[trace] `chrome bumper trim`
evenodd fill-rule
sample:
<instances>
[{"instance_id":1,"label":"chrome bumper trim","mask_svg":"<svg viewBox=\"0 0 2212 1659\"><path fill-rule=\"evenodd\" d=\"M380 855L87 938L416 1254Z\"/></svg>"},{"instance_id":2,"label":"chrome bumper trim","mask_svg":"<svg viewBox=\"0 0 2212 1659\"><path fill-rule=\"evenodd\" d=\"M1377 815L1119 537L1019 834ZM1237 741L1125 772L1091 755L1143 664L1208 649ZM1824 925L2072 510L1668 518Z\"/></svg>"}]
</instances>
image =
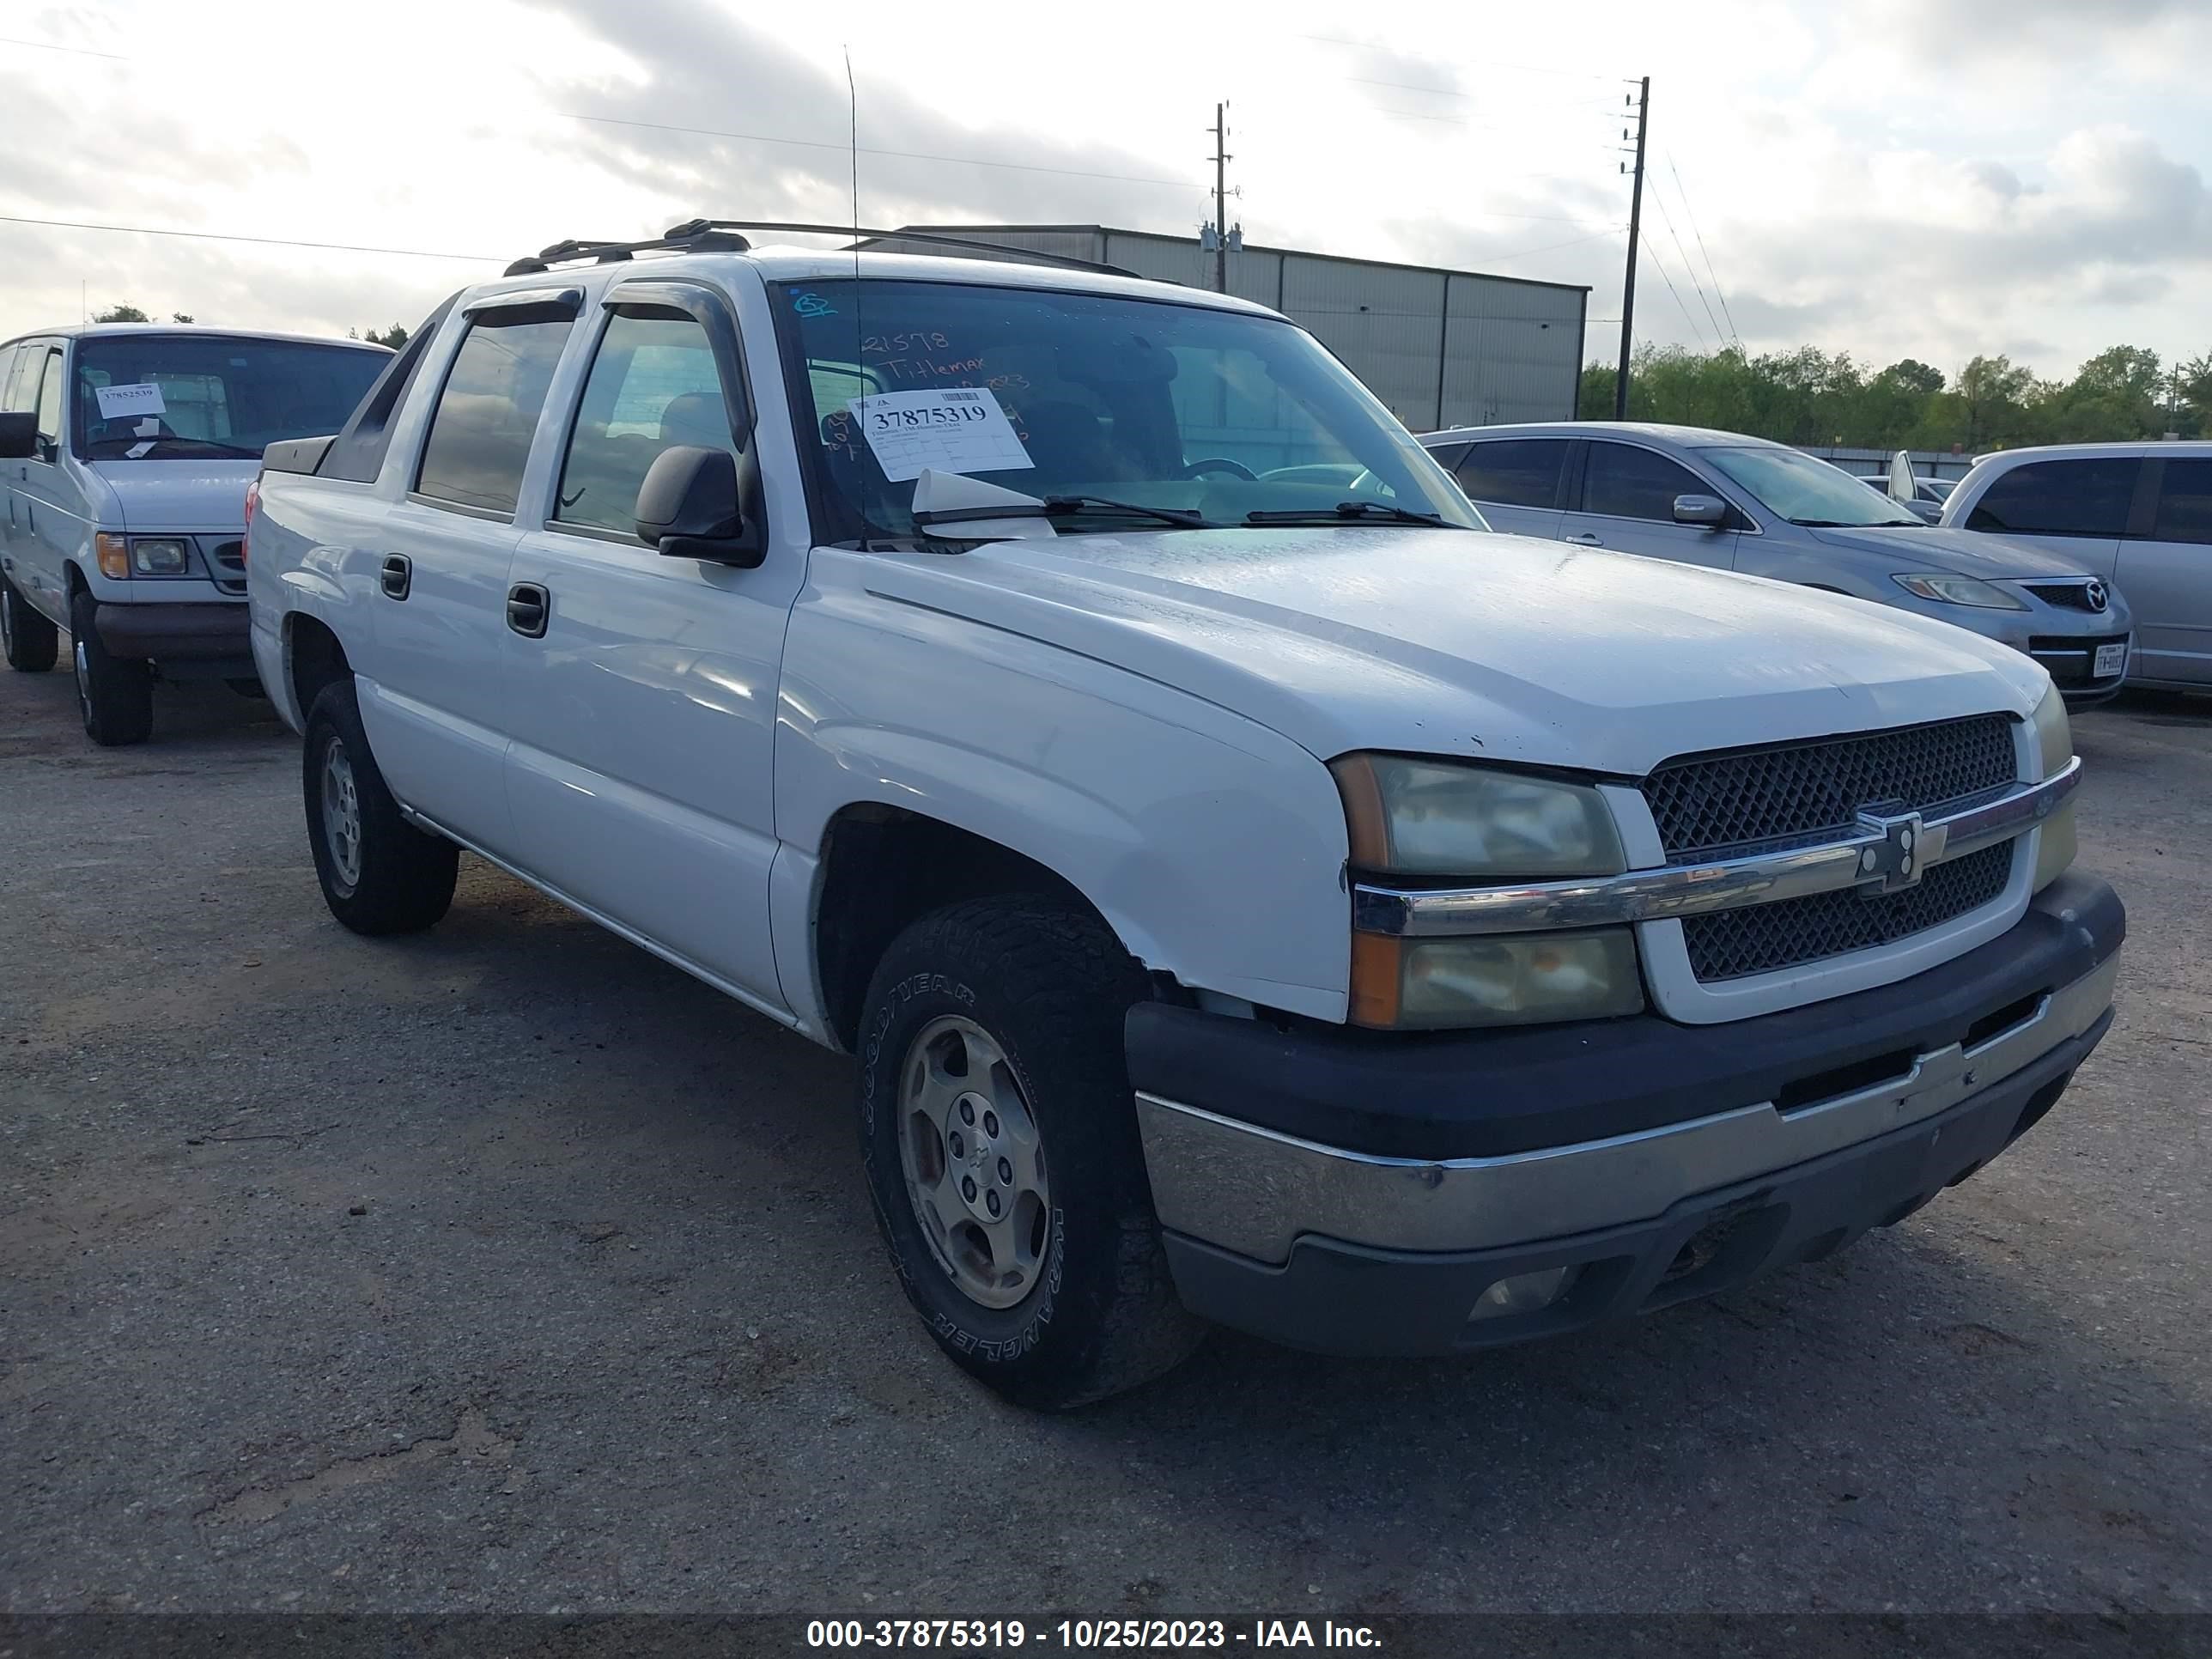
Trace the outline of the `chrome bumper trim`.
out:
<instances>
[{"instance_id":1,"label":"chrome bumper trim","mask_svg":"<svg viewBox=\"0 0 2212 1659\"><path fill-rule=\"evenodd\" d=\"M1382 1249L1449 1251L1528 1243L1655 1218L1685 1198L1799 1164L1938 1114L2009 1077L2092 1027L2112 1003L2118 952L2089 974L2048 995L2022 1020L1969 1048L1955 1043L1920 1055L1904 1075L1784 1113L1767 1102L1616 1138L1500 1157L1428 1161L1368 1156L1297 1139L1140 1091L1135 1099L1156 1210L1164 1226L1266 1263L1286 1262L1297 1238L1307 1233Z\"/></svg>"},{"instance_id":2,"label":"chrome bumper trim","mask_svg":"<svg viewBox=\"0 0 2212 1659\"><path fill-rule=\"evenodd\" d=\"M1462 936L1612 926L1678 918L1863 885L1878 891L1885 888L1884 855L1895 846L1891 829L1870 829L1832 842L1708 863L1634 871L1615 876L1511 886L1445 890L1406 890L1360 884L1353 888L1353 927L1359 931L1408 937ZM1963 856L2035 828L2073 793L2081 781L2081 763L2077 757L2047 780L2018 787L1994 802L1918 824L1915 843L1906 850L1917 870Z\"/></svg>"}]
</instances>

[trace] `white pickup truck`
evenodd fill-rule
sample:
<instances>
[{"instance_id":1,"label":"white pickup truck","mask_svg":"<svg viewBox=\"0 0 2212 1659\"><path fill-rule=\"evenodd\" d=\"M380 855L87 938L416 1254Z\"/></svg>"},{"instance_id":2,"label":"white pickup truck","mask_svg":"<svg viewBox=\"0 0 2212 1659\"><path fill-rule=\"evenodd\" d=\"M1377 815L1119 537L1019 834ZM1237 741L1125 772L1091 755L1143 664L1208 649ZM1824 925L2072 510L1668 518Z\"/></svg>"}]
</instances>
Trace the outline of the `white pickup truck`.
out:
<instances>
[{"instance_id":1,"label":"white pickup truck","mask_svg":"<svg viewBox=\"0 0 2212 1659\"><path fill-rule=\"evenodd\" d=\"M1172 1365L1212 1321L1322 1352L1432 1354L1527 1339L1722 1291L1901 1218L1993 1158L2047 1112L2106 1029L2125 916L2108 885L2070 870L2078 763L2049 676L2025 656L1934 620L1760 580L1494 534L1419 445L1310 335L1261 307L1087 267L751 246L731 228L692 224L649 244L560 245L441 307L335 437L271 447L248 526L252 642L268 693L303 738L307 830L329 908L364 934L428 927L448 908L460 849L476 852L769 1017L858 1058L861 1149L884 1235L907 1292L947 1353L1012 1400L1053 1409L1100 1397Z\"/></svg>"}]
</instances>

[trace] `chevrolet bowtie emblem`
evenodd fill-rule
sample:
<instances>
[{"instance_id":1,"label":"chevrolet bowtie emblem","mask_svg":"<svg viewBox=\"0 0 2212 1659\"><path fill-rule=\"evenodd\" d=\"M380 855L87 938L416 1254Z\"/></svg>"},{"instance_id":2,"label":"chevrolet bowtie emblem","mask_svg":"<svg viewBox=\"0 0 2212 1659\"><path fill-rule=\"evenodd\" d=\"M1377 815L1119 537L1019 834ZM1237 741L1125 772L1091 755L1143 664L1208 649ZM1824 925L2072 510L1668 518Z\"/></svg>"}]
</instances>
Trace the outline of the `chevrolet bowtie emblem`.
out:
<instances>
[{"instance_id":1,"label":"chevrolet bowtie emblem","mask_svg":"<svg viewBox=\"0 0 2212 1659\"><path fill-rule=\"evenodd\" d=\"M1865 847L1861 854L1858 888L1868 897L1895 892L1917 885L1929 863L1941 857L1948 832L1942 828L1928 829L1917 812L1888 813L1877 809L1863 811L1856 817L1861 833L1881 837L1879 844Z\"/></svg>"}]
</instances>

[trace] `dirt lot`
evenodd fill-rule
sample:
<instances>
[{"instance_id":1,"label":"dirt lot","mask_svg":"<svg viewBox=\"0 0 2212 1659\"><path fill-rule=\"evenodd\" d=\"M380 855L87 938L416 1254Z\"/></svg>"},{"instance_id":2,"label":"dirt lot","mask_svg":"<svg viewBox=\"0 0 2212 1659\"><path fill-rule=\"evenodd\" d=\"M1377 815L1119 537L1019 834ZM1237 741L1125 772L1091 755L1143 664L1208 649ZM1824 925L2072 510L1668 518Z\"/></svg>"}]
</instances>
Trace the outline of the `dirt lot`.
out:
<instances>
[{"instance_id":1,"label":"dirt lot","mask_svg":"<svg viewBox=\"0 0 2212 1659\"><path fill-rule=\"evenodd\" d=\"M66 675L0 677L0 1609L419 1609L1336 1614L1477 1609L2204 1609L2212 1599L2212 1158L2203 1080L2212 1054L2212 710L2151 702L2083 717L2085 862L2119 883L2134 915L2117 1029L2056 1114L2000 1164L1899 1228L1745 1293L1604 1334L1451 1364L1327 1363L1224 1336L1166 1384L1080 1416L1042 1420L1003 1407L940 1361L899 1297L881 1256L856 1164L848 1067L472 861L451 919L422 939L372 943L338 930L318 899L299 817L296 745L259 706L219 689L163 693L152 745L96 752L80 736Z\"/></svg>"}]
</instances>

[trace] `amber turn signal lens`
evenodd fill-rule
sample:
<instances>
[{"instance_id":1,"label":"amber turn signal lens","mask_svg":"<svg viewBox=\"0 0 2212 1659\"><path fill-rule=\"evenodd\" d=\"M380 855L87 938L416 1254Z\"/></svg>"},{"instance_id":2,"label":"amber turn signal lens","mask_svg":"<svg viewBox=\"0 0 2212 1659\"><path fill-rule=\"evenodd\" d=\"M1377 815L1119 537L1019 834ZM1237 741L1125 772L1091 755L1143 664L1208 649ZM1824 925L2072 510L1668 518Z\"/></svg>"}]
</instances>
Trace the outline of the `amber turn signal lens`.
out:
<instances>
[{"instance_id":1,"label":"amber turn signal lens","mask_svg":"<svg viewBox=\"0 0 2212 1659\"><path fill-rule=\"evenodd\" d=\"M102 574L112 580L126 580L131 574L129 550L127 538L120 534L101 532L95 536L95 555L98 566Z\"/></svg>"}]
</instances>

